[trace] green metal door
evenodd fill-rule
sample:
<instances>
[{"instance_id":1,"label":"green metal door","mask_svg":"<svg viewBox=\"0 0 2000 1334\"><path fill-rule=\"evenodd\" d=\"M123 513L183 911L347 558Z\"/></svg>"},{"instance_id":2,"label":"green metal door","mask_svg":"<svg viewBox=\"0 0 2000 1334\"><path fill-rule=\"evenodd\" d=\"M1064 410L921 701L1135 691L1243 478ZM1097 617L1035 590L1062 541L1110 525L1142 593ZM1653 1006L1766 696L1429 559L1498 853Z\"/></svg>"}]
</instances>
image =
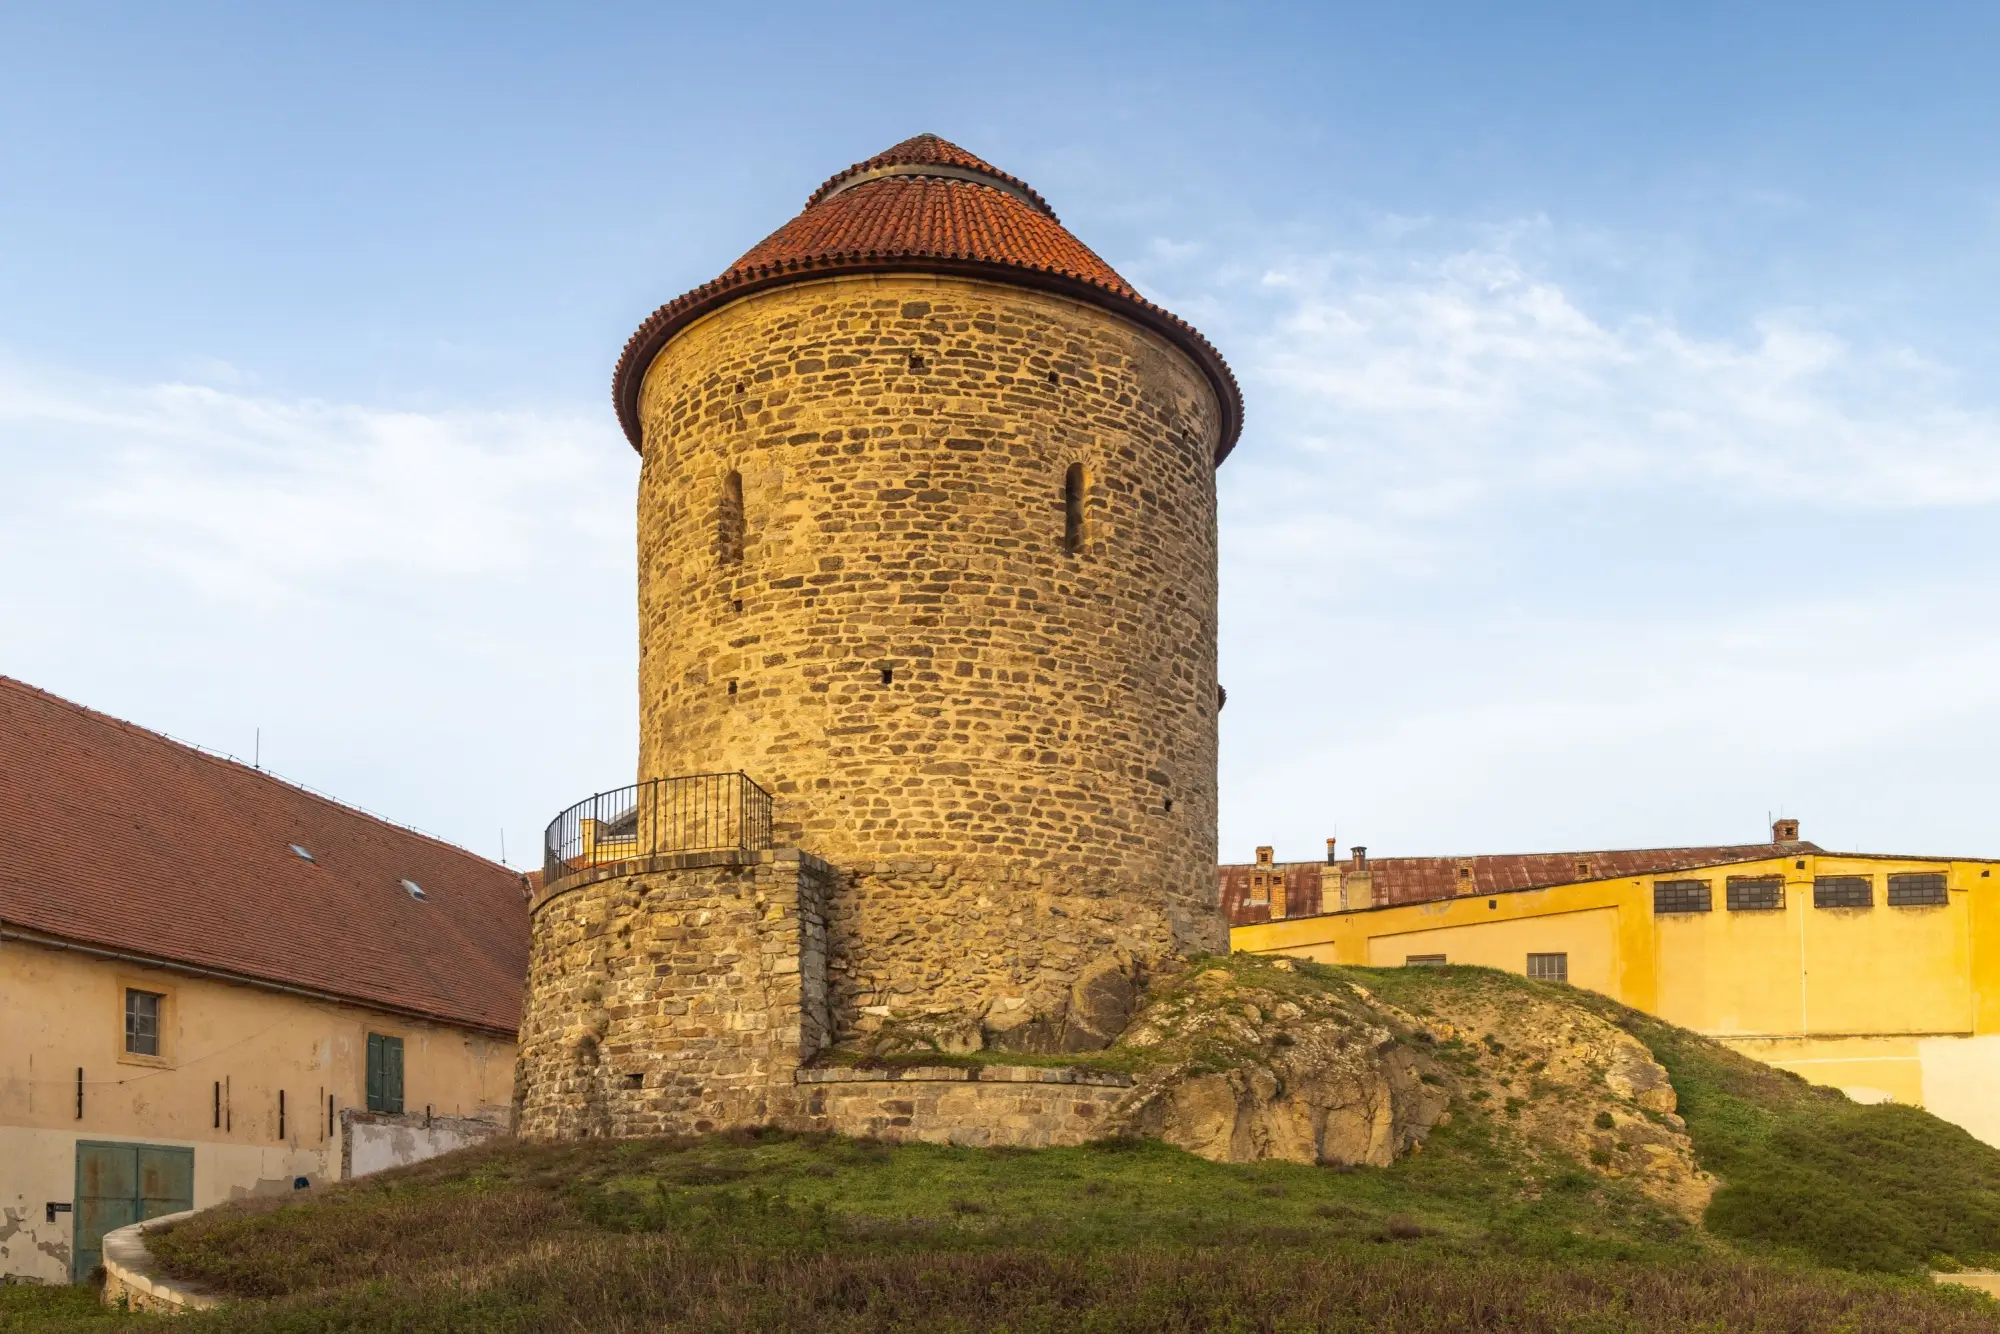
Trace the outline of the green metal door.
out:
<instances>
[{"instance_id":1,"label":"green metal door","mask_svg":"<svg viewBox=\"0 0 2000 1334\"><path fill-rule=\"evenodd\" d=\"M78 1141L77 1146L72 1281L83 1281L100 1265L103 1234L134 1222L192 1209L193 1149L136 1144Z\"/></svg>"}]
</instances>

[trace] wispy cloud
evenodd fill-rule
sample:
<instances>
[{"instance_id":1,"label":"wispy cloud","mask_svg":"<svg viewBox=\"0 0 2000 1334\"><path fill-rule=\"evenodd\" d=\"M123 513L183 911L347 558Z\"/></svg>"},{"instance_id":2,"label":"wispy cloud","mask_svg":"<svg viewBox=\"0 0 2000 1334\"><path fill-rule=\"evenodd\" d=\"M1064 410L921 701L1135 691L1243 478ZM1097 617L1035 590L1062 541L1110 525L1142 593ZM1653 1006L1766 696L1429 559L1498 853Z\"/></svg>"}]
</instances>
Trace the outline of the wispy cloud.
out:
<instances>
[{"instance_id":1,"label":"wispy cloud","mask_svg":"<svg viewBox=\"0 0 2000 1334\"><path fill-rule=\"evenodd\" d=\"M1278 839L1308 851L1336 825L1387 852L1750 836L1768 806L1789 800L1847 828L1894 843L1987 848L1984 812L2000 791L1964 746L2000 738L2000 691L1987 684L2000 635L1983 629L2000 610L2000 560L1945 538L2000 506L2000 409L1968 392L1951 366L1801 310L1773 311L1725 334L1691 331L1660 310L1599 310L1546 258L1561 239L1536 219L1445 246L1435 226L1403 219L1351 245L1297 245L1213 274L1159 251L1233 356L1250 400L1251 433L1223 470L1224 669L1233 697L1224 725L1225 849Z\"/></svg>"},{"instance_id":2,"label":"wispy cloud","mask_svg":"<svg viewBox=\"0 0 2000 1334\"><path fill-rule=\"evenodd\" d=\"M606 422L547 413L399 411L261 396L195 383L123 386L0 365L0 438L9 484L0 503L0 624L11 626L0 669L206 743L247 752L250 730L264 725L282 769L323 788L496 851L498 823L511 819L524 850L533 818L552 813L559 792L623 781L631 746L633 455Z\"/></svg>"}]
</instances>

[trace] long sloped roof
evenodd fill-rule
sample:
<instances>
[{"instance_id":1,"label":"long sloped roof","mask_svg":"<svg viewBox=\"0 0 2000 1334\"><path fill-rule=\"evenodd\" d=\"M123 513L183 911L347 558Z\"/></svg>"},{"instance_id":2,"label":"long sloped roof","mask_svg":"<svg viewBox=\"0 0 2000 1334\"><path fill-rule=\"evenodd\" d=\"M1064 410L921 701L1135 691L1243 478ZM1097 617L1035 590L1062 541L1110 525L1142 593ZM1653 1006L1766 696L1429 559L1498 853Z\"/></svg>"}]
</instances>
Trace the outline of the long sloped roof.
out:
<instances>
[{"instance_id":1,"label":"long sloped roof","mask_svg":"<svg viewBox=\"0 0 2000 1334\"><path fill-rule=\"evenodd\" d=\"M528 950L528 919L520 875L467 851L381 820L232 761L219 758L0 676L0 924L71 942L342 998L374 1007L510 1035L517 1031ZM423 889L421 902L399 883L407 879Z\"/></svg>"},{"instance_id":2,"label":"long sloped roof","mask_svg":"<svg viewBox=\"0 0 2000 1334\"><path fill-rule=\"evenodd\" d=\"M810 197L804 211L748 251L722 274L654 311L628 341L613 376L613 400L622 428L635 449L643 447L638 401L646 370L674 335L705 313L753 292L842 273L917 272L976 276L1062 293L1112 311L1159 333L1187 353L1210 381L1223 411L1216 457L1217 464L1233 449L1242 427L1242 398L1234 376L1215 348L1191 325L1143 297L1100 257L1064 228L1043 198L1025 183L933 134L913 137L834 176Z\"/></svg>"}]
</instances>

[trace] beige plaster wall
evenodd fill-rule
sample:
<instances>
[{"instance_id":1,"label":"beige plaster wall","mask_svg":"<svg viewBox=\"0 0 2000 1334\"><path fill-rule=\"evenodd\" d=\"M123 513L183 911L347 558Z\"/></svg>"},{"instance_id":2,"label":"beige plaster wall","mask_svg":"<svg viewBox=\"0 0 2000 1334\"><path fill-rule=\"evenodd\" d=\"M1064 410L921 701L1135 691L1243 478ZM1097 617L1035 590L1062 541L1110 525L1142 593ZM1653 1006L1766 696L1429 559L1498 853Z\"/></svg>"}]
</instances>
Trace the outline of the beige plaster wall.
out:
<instances>
[{"instance_id":1,"label":"beige plaster wall","mask_svg":"<svg viewBox=\"0 0 2000 1334\"><path fill-rule=\"evenodd\" d=\"M363 1106L367 1033L401 1036L405 1042L405 1107L505 1121L510 1112L515 1045L499 1038L240 985L117 963L13 940L0 943L0 1273L66 1281L73 1214L46 1221L47 1202L73 1202L77 1140L133 1141L194 1148L196 1207L255 1192L289 1190L298 1175L317 1181L339 1175L338 1134L328 1134L327 1096L337 1109ZM166 995L160 1059L124 1054L124 987L133 986ZM215 1126L215 1084L224 1085L224 1125ZM287 1096L285 1135L278 1136L278 1090ZM83 1111L77 1115L77 1069L84 1070Z\"/></svg>"},{"instance_id":2,"label":"beige plaster wall","mask_svg":"<svg viewBox=\"0 0 2000 1334\"><path fill-rule=\"evenodd\" d=\"M1220 413L1212 390L1187 357L1160 338L1085 304L996 284L918 276L843 278L777 289L731 304L680 333L649 370L641 401L646 447L639 495L641 778L741 769L776 793L779 841L812 850L842 871L829 922L836 1021L842 1035L900 1016L956 1016L973 1046L1061 1017L1071 984L1094 965L1226 946L1216 903L1216 555L1213 459ZM1064 551L1064 478L1073 463L1088 477L1083 549ZM740 560L722 539L725 479L740 473L745 514Z\"/></svg>"}]
</instances>

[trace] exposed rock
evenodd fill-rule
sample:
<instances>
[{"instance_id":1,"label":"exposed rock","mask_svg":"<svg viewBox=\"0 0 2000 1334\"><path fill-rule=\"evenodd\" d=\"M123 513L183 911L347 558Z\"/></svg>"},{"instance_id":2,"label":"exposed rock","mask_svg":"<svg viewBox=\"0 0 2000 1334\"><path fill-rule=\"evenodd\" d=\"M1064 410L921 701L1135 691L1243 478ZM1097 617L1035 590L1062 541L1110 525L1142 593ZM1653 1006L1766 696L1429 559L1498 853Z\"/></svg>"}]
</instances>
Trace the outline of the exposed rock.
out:
<instances>
[{"instance_id":1,"label":"exposed rock","mask_svg":"<svg viewBox=\"0 0 2000 1334\"><path fill-rule=\"evenodd\" d=\"M1154 1136L1215 1161L1285 1160L1317 1164L1386 1166L1415 1149L1455 1112L1486 1117L1531 1160L1578 1164L1631 1185L1688 1217L1699 1215L1715 1185L1696 1165L1667 1073L1635 1037L1565 998L1559 988L1531 986L1498 976L1462 978L1423 989L1423 1004L1399 1009L1336 973L1241 957L1230 965L1156 984L1117 1047L1146 1057L1132 1095L1113 1118L1112 1130Z\"/></svg>"},{"instance_id":2,"label":"exposed rock","mask_svg":"<svg viewBox=\"0 0 2000 1334\"><path fill-rule=\"evenodd\" d=\"M1449 1107L1449 1081L1436 1062L1402 1039L1409 1033L1383 1023L1349 998L1326 991L1285 1000L1258 994L1265 1004L1249 999L1228 970L1208 970L1190 988L1149 1008L1122 1045L1156 1049L1164 1061L1141 1077L1119 1127L1166 1141L1213 1160L1242 1162L1270 1158L1310 1163L1385 1166L1421 1142Z\"/></svg>"},{"instance_id":3,"label":"exposed rock","mask_svg":"<svg viewBox=\"0 0 2000 1334\"><path fill-rule=\"evenodd\" d=\"M1061 1049L1070 1052L1099 1050L1110 1046L1129 1024L1139 993L1130 974L1130 966L1115 958L1105 958L1094 964L1081 975L1072 987L1064 1020Z\"/></svg>"}]
</instances>

